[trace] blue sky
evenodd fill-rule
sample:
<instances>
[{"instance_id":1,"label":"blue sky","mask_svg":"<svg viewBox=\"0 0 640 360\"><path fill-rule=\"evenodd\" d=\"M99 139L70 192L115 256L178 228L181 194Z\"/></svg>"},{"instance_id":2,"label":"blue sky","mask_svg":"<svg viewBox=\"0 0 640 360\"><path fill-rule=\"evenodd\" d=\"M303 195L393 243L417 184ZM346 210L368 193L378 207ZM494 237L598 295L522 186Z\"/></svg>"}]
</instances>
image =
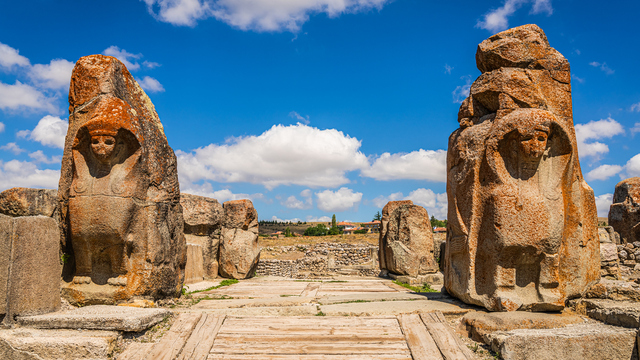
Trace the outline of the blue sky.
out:
<instances>
[{"instance_id":1,"label":"blue sky","mask_svg":"<svg viewBox=\"0 0 640 360\"><path fill-rule=\"evenodd\" d=\"M0 190L16 186L56 188L68 115L67 94L70 74L75 61L82 56L99 53L116 56L124 62L154 102L169 141L178 156L181 190L225 200L251 198L262 220L316 220L336 214L340 220L367 221L389 200L411 199L439 218L446 218L445 160L448 137L458 126L457 111L471 84L480 73L475 66L476 45L499 30L534 22L545 31L551 44L571 63L574 113L582 170L598 199L599 215L606 216L615 184L622 178L640 175L640 73L637 68L640 2L613 2L566 0L444 1L408 0L118 0L105 2L36 0L25 2L4 0L0 10Z\"/></svg>"}]
</instances>

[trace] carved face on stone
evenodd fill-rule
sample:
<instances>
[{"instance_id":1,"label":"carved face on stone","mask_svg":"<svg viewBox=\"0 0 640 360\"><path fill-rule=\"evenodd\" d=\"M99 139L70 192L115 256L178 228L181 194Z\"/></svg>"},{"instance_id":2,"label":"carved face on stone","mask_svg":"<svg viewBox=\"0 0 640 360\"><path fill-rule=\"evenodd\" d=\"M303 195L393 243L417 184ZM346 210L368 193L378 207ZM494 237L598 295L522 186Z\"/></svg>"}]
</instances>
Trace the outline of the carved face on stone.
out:
<instances>
[{"instance_id":1,"label":"carved face on stone","mask_svg":"<svg viewBox=\"0 0 640 360\"><path fill-rule=\"evenodd\" d=\"M540 158L543 154L547 146L548 134L548 129L543 129L542 127L538 127L527 133L522 135L520 141L520 152L527 158L531 159L531 160Z\"/></svg>"},{"instance_id":2,"label":"carved face on stone","mask_svg":"<svg viewBox=\"0 0 640 360\"><path fill-rule=\"evenodd\" d=\"M113 136L104 134L91 135L91 149L96 158L102 163L105 164L109 162L113 156L116 144L116 140Z\"/></svg>"}]
</instances>

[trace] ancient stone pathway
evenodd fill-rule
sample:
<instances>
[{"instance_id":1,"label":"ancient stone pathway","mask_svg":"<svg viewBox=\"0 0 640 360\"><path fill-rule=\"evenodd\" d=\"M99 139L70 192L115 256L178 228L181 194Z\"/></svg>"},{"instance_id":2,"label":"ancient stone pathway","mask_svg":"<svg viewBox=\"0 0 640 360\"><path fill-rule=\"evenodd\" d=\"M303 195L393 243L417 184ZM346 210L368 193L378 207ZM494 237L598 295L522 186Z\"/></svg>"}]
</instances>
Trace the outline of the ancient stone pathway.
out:
<instances>
[{"instance_id":1,"label":"ancient stone pathway","mask_svg":"<svg viewBox=\"0 0 640 360\"><path fill-rule=\"evenodd\" d=\"M459 313L468 311L458 305L443 300L442 294L416 294L387 280L373 279L326 280L322 282L286 280L274 278L257 278L214 290L193 295L205 298L189 309L181 309L171 328L158 343L133 343L119 356L118 360L141 359L243 359L310 360L359 359L475 359L474 355L446 323L442 313ZM233 299L206 300L225 296Z\"/></svg>"}]
</instances>

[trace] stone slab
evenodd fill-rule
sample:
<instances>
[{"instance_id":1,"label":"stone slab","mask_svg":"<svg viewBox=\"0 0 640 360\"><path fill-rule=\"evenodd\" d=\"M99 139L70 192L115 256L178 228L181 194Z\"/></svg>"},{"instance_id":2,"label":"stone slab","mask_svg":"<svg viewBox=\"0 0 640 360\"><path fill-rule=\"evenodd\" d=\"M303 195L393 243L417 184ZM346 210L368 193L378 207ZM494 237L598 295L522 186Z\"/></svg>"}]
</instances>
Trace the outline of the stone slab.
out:
<instances>
[{"instance_id":1,"label":"stone slab","mask_svg":"<svg viewBox=\"0 0 640 360\"><path fill-rule=\"evenodd\" d=\"M17 320L20 325L44 329L78 329L101 330L115 330L132 332L139 332L152 326L161 321L170 314L170 310L153 308L140 308L119 306L95 305L64 311L42 315L17 317Z\"/></svg>"},{"instance_id":2,"label":"stone slab","mask_svg":"<svg viewBox=\"0 0 640 360\"><path fill-rule=\"evenodd\" d=\"M318 308L312 304L307 305L295 306L276 306L254 307L232 308L208 308L204 310L208 313L216 315L239 316L243 317L246 316L280 316L284 317L293 316L315 316L318 312ZM198 309L194 309L195 312L203 312L202 308ZM189 310L181 312L189 312Z\"/></svg>"},{"instance_id":3,"label":"stone slab","mask_svg":"<svg viewBox=\"0 0 640 360\"><path fill-rule=\"evenodd\" d=\"M493 351L498 352L504 360L534 360L545 359L568 360L631 360L635 347L637 330L616 327L599 323L572 324L558 329L519 329L506 332L502 331L495 332L487 335Z\"/></svg>"},{"instance_id":4,"label":"stone slab","mask_svg":"<svg viewBox=\"0 0 640 360\"><path fill-rule=\"evenodd\" d=\"M216 309L246 308L251 307L277 307L300 306L306 304L310 304L313 298L307 297L283 297L281 298L274 298L264 299L260 298L256 299L239 299L217 300L203 300L190 308L193 309L199 309L203 310Z\"/></svg>"},{"instance_id":5,"label":"stone slab","mask_svg":"<svg viewBox=\"0 0 640 360\"><path fill-rule=\"evenodd\" d=\"M189 292L205 290L214 286L216 286L220 284L223 279L219 279L217 280L210 280L202 281L190 284L184 286L186 289L187 293Z\"/></svg>"},{"instance_id":6,"label":"stone slab","mask_svg":"<svg viewBox=\"0 0 640 360\"><path fill-rule=\"evenodd\" d=\"M356 301L360 300L369 302L390 301L423 301L437 299L442 299L446 297L446 295L439 293L419 293L398 292L396 293L380 293L339 295L318 297L317 300L320 304L325 305L339 304L343 303Z\"/></svg>"},{"instance_id":7,"label":"stone slab","mask_svg":"<svg viewBox=\"0 0 640 360\"><path fill-rule=\"evenodd\" d=\"M444 285L444 275L440 272L431 274L419 275L414 277L406 275L400 275L389 273L388 276L393 279L401 282L416 286L426 283L430 285Z\"/></svg>"},{"instance_id":8,"label":"stone slab","mask_svg":"<svg viewBox=\"0 0 640 360\"><path fill-rule=\"evenodd\" d=\"M18 360L59 360L92 359L107 359L113 352L116 342L120 336L118 332L110 331L64 330L48 330L21 328L0 331L0 358Z\"/></svg>"},{"instance_id":9,"label":"stone slab","mask_svg":"<svg viewBox=\"0 0 640 360\"><path fill-rule=\"evenodd\" d=\"M444 315L457 314L462 315L474 309L458 301L447 302L443 301L417 301L394 301L346 303L330 305L321 305L320 310L328 316L364 316L387 315L397 315L405 313L441 311Z\"/></svg>"},{"instance_id":10,"label":"stone slab","mask_svg":"<svg viewBox=\"0 0 640 360\"><path fill-rule=\"evenodd\" d=\"M628 301L619 301L596 299L581 299L576 302L576 307L587 314L591 318L613 325L636 329L640 328L640 303Z\"/></svg>"},{"instance_id":11,"label":"stone slab","mask_svg":"<svg viewBox=\"0 0 640 360\"><path fill-rule=\"evenodd\" d=\"M623 301L640 301L640 284L622 280L611 280L602 278L600 282L592 286L584 296L588 298L596 298Z\"/></svg>"},{"instance_id":12,"label":"stone slab","mask_svg":"<svg viewBox=\"0 0 640 360\"><path fill-rule=\"evenodd\" d=\"M204 265L203 250L203 246L197 244L187 243L187 260L185 268L185 284L201 282L204 280L205 272Z\"/></svg>"},{"instance_id":13,"label":"stone slab","mask_svg":"<svg viewBox=\"0 0 640 360\"><path fill-rule=\"evenodd\" d=\"M560 328L572 324L582 323L586 320L575 314L559 314L528 312L517 312L495 312L491 313L483 312L472 312L468 313L461 319L460 326L461 331L467 333L469 337L476 341L488 343L486 335L498 331L508 331L518 329L543 329Z\"/></svg>"}]
</instances>

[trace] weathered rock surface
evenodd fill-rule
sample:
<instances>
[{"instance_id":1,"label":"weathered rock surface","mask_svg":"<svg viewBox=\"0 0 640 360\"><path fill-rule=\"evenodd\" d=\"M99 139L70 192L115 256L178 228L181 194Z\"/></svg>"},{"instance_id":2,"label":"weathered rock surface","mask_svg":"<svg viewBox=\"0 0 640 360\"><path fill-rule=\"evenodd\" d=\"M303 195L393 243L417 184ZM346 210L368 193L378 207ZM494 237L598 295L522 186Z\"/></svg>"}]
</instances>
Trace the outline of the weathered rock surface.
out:
<instances>
[{"instance_id":1,"label":"weathered rock surface","mask_svg":"<svg viewBox=\"0 0 640 360\"><path fill-rule=\"evenodd\" d=\"M122 63L113 57L93 55L79 59L74 68L69 91L69 125L65 143L58 194L60 203L61 226L65 242L65 252L72 255L71 261L65 269L64 297L72 304L116 303L137 296L159 298L179 295L183 281L186 256L182 212L175 154L169 145L153 104Z\"/></svg>"},{"instance_id":2,"label":"weathered rock surface","mask_svg":"<svg viewBox=\"0 0 640 360\"><path fill-rule=\"evenodd\" d=\"M21 328L7 330L0 330L0 358L15 360L66 360L89 359L107 359L112 353L120 336L117 332L109 331L63 330L44 330Z\"/></svg>"},{"instance_id":3,"label":"weathered rock surface","mask_svg":"<svg viewBox=\"0 0 640 360\"><path fill-rule=\"evenodd\" d=\"M399 275L415 276L438 272L438 265L435 260L433 235L428 214L424 208L413 204L409 199L404 201L392 201L386 204L382 213L381 230L379 235L380 255L380 268Z\"/></svg>"},{"instance_id":4,"label":"weathered rock surface","mask_svg":"<svg viewBox=\"0 0 640 360\"><path fill-rule=\"evenodd\" d=\"M41 315L29 316L21 316L17 318L18 323L23 326L45 329L76 329L99 330L112 330L132 332L138 332L146 329L161 321L170 314L170 310L157 308L142 308L123 306L94 305L96 306L88 306L65 311Z\"/></svg>"},{"instance_id":5,"label":"weathered rock surface","mask_svg":"<svg viewBox=\"0 0 640 360\"><path fill-rule=\"evenodd\" d=\"M460 329L468 334L469 337L479 342L490 343L486 335L498 331L509 331L517 329L547 329L560 328L572 324L584 323L584 321L580 316L567 314L556 314L525 312L512 312L508 313L502 312L489 313L479 312L470 312L463 317L460 323Z\"/></svg>"},{"instance_id":6,"label":"weathered rock surface","mask_svg":"<svg viewBox=\"0 0 640 360\"><path fill-rule=\"evenodd\" d=\"M204 274L203 249L202 245L187 243L187 260L185 270L185 284L189 284L199 282L204 280Z\"/></svg>"},{"instance_id":7,"label":"weathered rock surface","mask_svg":"<svg viewBox=\"0 0 640 360\"><path fill-rule=\"evenodd\" d=\"M0 315L4 324L9 324L13 322L15 316L23 315L42 314L58 310L60 306L60 280L61 268L59 254L59 243L60 239L58 225L51 217L39 216L31 216L11 217L0 214L0 295Z\"/></svg>"},{"instance_id":8,"label":"weathered rock surface","mask_svg":"<svg viewBox=\"0 0 640 360\"><path fill-rule=\"evenodd\" d=\"M492 350L499 353L504 360L533 360L546 359L569 360L623 360L631 359L635 351L636 336L637 330L623 328L597 323L572 324L558 329L526 329L514 330L506 332L500 331L485 335L491 344Z\"/></svg>"},{"instance_id":9,"label":"weathered rock surface","mask_svg":"<svg viewBox=\"0 0 640 360\"><path fill-rule=\"evenodd\" d=\"M640 301L640 284L633 282L618 280L614 280L602 278L599 283L592 285L584 295L586 298L605 299L620 301Z\"/></svg>"},{"instance_id":10,"label":"weathered rock surface","mask_svg":"<svg viewBox=\"0 0 640 360\"><path fill-rule=\"evenodd\" d=\"M39 215L51 217L57 221L59 210L58 212L59 205L57 197L57 190L47 189L38 189L18 187L6 190L0 193L0 213L6 215L14 217L23 216L37 216Z\"/></svg>"},{"instance_id":11,"label":"weathered rock surface","mask_svg":"<svg viewBox=\"0 0 640 360\"><path fill-rule=\"evenodd\" d=\"M572 301L574 306L579 313L583 313L596 320L612 325L636 329L640 328L640 303L632 301L618 301L602 299L578 299Z\"/></svg>"},{"instance_id":12,"label":"weathered rock surface","mask_svg":"<svg viewBox=\"0 0 640 360\"><path fill-rule=\"evenodd\" d=\"M188 244L200 245L202 249L202 266L205 278L216 278L218 274L219 263L218 262L220 237L220 232L224 217L224 210L222 205L215 199L183 193L182 192L180 201L183 209L183 214L185 223L184 230L186 240ZM189 263L189 255L187 261Z\"/></svg>"},{"instance_id":13,"label":"weathered rock surface","mask_svg":"<svg viewBox=\"0 0 640 360\"><path fill-rule=\"evenodd\" d=\"M224 213L224 220L221 231L221 237L219 255L219 271L221 276L229 278L240 279L245 279L253 276L258 264L260 253L260 248L258 242L258 215L250 200L236 200L223 203Z\"/></svg>"},{"instance_id":14,"label":"weathered rock surface","mask_svg":"<svg viewBox=\"0 0 640 360\"><path fill-rule=\"evenodd\" d=\"M613 199L613 203L610 208L608 217L609 223L620 236L621 243L624 244L640 241L640 177L635 177L621 181L616 185Z\"/></svg>"},{"instance_id":15,"label":"weathered rock surface","mask_svg":"<svg viewBox=\"0 0 640 360\"><path fill-rule=\"evenodd\" d=\"M468 303L479 305L493 311L533 310L540 311L563 309L566 298L578 296L600 278L599 242L595 201L592 189L582 179L572 114L569 62L549 45L544 32L535 25L524 25L495 35L480 43L476 57L478 68L484 73L471 85L470 96L462 103L458 117L460 128L450 135L447 159L448 227L444 263L445 286L448 292Z\"/></svg>"}]
</instances>

